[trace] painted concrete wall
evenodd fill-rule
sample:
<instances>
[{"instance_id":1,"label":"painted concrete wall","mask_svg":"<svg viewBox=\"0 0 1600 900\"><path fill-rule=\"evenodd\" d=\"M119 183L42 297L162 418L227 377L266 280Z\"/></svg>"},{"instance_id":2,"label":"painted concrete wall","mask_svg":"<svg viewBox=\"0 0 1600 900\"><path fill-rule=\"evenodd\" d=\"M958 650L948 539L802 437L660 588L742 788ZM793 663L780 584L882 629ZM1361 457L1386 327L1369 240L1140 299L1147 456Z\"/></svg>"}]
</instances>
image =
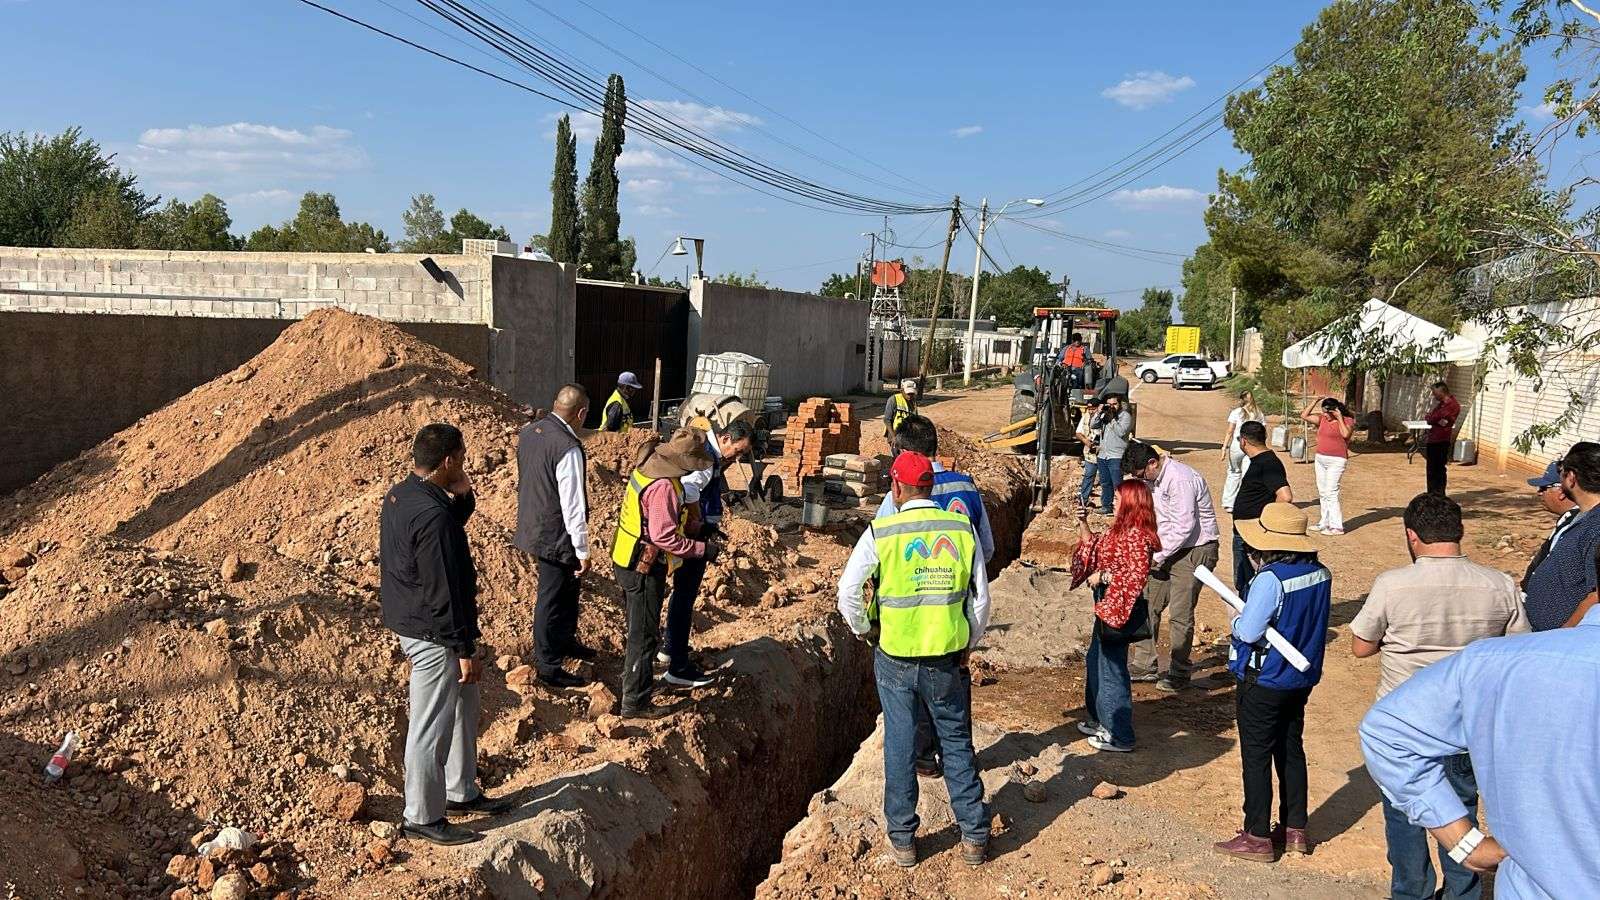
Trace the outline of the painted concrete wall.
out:
<instances>
[{"instance_id":1,"label":"painted concrete wall","mask_svg":"<svg viewBox=\"0 0 1600 900\"><path fill-rule=\"evenodd\" d=\"M870 303L791 292L741 287L698 281L691 288L690 369L697 355L736 351L754 355L772 365L768 393L784 396L841 396L860 387L864 374L864 358Z\"/></svg>"},{"instance_id":2,"label":"painted concrete wall","mask_svg":"<svg viewBox=\"0 0 1600 900\"><path fill-rule=\"evenodd\" d=\"M494 255L491 259L489 296L486 321L490 328L490 353L489 380L520 402L534 406L548 406L558 388L574 379L574 353L576 313L575 267L548 262Z\"/></svg>"}]
</instances>

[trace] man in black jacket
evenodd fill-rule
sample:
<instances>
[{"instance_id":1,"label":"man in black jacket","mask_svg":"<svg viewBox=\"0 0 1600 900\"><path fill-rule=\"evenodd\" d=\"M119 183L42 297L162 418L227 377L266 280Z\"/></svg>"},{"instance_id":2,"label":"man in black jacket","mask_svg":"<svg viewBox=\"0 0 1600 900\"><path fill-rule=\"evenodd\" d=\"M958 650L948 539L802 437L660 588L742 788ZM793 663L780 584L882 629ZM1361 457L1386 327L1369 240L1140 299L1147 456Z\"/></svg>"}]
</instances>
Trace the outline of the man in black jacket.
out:
<instances>
[{"instance_id":1,"label":"man in black jacket","mask_svg":"<svg viewBox=\"0 0 1600 900\"><path fill-rule=\"evenodd\" d=\"M587 527L586 457L575 430L587 416L589 401L584 387L568 383L557 392L550 415L524 427L519 435L517 527L513 543L537 561L538 585L534 621L535 668L541 682L554 687L580 687L588 680L562 669L564 659L594 660L596 652L578 641L577 630L581 576L588 571L589 540Z\"/></svg>"},{"instance_id":2,"label":"man in black jacket","mask_svg":"<svg viewBox=\"0 0 1600 900\"><path fill-rule=\"evenodd\" d=\"M401 648L410 660L409 723L406 740L403 833L439 844L459 844L480 840L482 835L448 823L445 811L496 813L511 808L508 799L488 799L477 786L476 758L481 662L476 658L478 637L476 573L464 527L476 504L464 466L465 446L461 431L448 424L429 424L418 431L413 444L414 473L386 493L380 516L381 595L384 624L399 635Z\"/></svg>"}]
</instances>

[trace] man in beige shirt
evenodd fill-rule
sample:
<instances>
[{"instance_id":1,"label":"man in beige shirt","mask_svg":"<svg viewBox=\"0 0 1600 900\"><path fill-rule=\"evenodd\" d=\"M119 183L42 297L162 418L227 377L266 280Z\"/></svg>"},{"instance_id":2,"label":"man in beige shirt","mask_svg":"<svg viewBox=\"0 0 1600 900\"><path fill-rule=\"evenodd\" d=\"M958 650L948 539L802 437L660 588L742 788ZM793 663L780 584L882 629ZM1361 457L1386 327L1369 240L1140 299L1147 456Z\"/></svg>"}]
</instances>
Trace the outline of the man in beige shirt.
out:
<instances>
[{"instance_id":1,"label":"man in beige shirt","mask_svg":"<svg viewBox=\"0 0 1600 900\"><path fill-rule=\"evenodd\" d=\"M1351 623L1354 656L1363 658L1380 655L1381 677L1377 694L1381 698L1421 669L1454 653L1477 639L1530 631L1514 581L1507 574L1470 562L1461 551L1463 528L1460 506L1441 494L1423 493L1412 500L1404 512L1405 535L1413 564L1379 574L1360 612ZM1391 874L1391 897L1398 899L1436 897L1436 882L1425 829L1414 825L1383 795L1383 808ZM1447 898L1476 898L1482 893L1477 874L1440 853ZM1445 773L1458 796L1476 816L1477 786L1469 758L1464 754L1448 759Z\"/></svg>"}]
</instances>

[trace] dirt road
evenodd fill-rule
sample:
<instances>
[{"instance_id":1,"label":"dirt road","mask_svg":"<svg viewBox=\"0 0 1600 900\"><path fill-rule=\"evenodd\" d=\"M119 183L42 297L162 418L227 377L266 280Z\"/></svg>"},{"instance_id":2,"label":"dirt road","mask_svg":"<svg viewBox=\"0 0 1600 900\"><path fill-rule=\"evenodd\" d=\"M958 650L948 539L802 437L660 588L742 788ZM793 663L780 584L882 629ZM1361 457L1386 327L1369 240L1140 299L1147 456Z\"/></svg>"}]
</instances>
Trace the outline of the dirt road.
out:
<instances>
[{"instance_id":1,"label":"dirt road","mask_svg":"<svg viewBox=\"0 0 1600 900\"><path fill-rule=\"evenodd\" d=\"M1082 896L1092 891L1091 874L1101 861L1122 860L1112 891L1128 896L1385 897L1388 879L1379 795L1363 766L1355 729L1374 697L1378 661L1352 658L1348 626L1378 572L1408 563L1399 519L1405 503L1424 487L1422 461L1408 466L1403 452L1376 449L1353 455L1343 485L1347 535L1320 539L1322 560L1334 571L1334 638L1329 645L1325 674L1308 707L1305 741L1310 767L1310 834L1317 845L1312 856L1265 865L1227 860L1212 853L1210 842L1231 836L1239 828L1241 793L1231 680L1225 671L1228 611L1209 591L1200 601L1195 687L1173 697L1137 685L1135 717L1140 751L1125 756L1092 753L1074 727L1082 712L1082 664L999 673L999 682L975 690L975 719L1009 733L983 754L985 767L1034 759L1051 792L1046 803L1023 803L1013 790L996 797L996 810L1012 819L1012 827L995 841L993 863L975 874L955 864L952 853L938 853L909 876L875 870L888 897L910 892L938 896ZM1550 524L1519 475L1499 476L1491 468L1451 467L1451 493L1467 511L1467 551L1475 560L1517 574ZM1179 392L1160 384L1135 386L1140 433L1199 470L1219 495L1226 467L1220 447L1231 397L1222 392ZM929 399L924 410L941 425L972 435L993 431L1006 421L1010 391L1000 388ZM1312 466L1288 466L1296 503L1309 509L1317 504ZM1086 796L1100 779L1120 785L1126 795L1109 803ZM1231 551L1224 540L1219 570L1231 572ZM1066 760L1051 760L1051 746L1065 746ZM1231 535L1231 523L1223 515L1222 532Z\"/></svg>"}]
</instances>

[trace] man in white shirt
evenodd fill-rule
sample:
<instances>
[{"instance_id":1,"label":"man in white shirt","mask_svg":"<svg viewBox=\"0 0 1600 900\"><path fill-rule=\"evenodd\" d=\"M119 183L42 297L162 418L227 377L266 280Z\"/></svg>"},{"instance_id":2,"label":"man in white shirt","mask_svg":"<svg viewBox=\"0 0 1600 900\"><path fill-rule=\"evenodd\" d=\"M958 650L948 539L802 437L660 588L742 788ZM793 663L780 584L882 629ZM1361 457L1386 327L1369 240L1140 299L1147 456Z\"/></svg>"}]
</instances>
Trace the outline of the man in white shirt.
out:
<instances>
[{"instance_id":1,"label":"man in white shirt","mask_svg":"<svg viewBox=\"0 0 1600 900\"><path fill-rule=\"evenodd\" d=\"M589 402L584 387L568 383L557 392L550 415L523 428L518 444L518 519L514 544L537 561L538 587L534 621L535 668L541 682L554 687L582 687L588 680L561 667L565 659L593 660L597 652L578 641L577 630L581 576L590 569L586 487L586 456L575 430L586 418Z\"/></svg>"}]
</instances>

